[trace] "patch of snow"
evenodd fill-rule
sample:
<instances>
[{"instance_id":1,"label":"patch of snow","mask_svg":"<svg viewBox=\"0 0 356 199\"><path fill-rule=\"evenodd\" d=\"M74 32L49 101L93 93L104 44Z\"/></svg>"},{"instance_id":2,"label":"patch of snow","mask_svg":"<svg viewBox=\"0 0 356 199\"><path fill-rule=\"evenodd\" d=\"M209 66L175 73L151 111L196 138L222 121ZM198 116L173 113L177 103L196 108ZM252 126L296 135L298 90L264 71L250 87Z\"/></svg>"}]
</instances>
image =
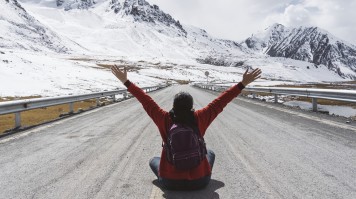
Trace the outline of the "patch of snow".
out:
<instances>
[{"instance_id":1,"label":"patch of snow","mask_svg":"<svg viewBox=\"0 0 356 199\"><path fill-rule=\"evenodd\" d=\"M97 63L106 64L126 64L140 66L136 72L129 72L129 79L141 86L150 86L164 82L169 79L178 80L187 80L197 82L206 82L205 72L209 71L209 82L229 85L241 81L242 75L247 68L261 68L263 72L262 77L250 85L270 86L280 84L292 84L296 83L346 81L341 77L330 71L324 65L317 68L312 64L306 62L283 58L272 58L265 55L256 54L232 41L226 41L211 37L205 30L187 25L182 26L189 33L185 36L177 36L177 30L161 23L140 23L108 11L110 1L98 0L93 8L85 9L64 10L55 6L55 0L22 0L22 5L33 18L36 25L42 27L54 36L49 38L70 49L67 54L58 54L46 51L36 52L32 50L25 51L21 48L0 48L0 55L0 86L0 96L23 96L34 95L49 96L77 94L109 90L124 86L114 78L109 70L98 66ZM35 42L30 42L20 37L11 37L11 21L21 24L27 24L26 19L13 10L4 1L0 1L0 37L7 38L9 43L37 47ZM224 61L241 60L243 65L235 67L228 67L197 63L196 58L213 55L220 55ZM21 35L32 34L25 31L27 28L17 30Z\"/></svg>"},{"instance_id":2,"label":"patch of snow","mask_svg":"<svg viewBox=\"0 0 356 199\"><path fill-rule=\"evenodd\" d=\"M347 117L351 117L356 116L356 109L353 108L348 106L344 106L326 105L318 105L318 110L324 111L328 111L330 115L335 115ZM308 110L312 110L312 103L308 102L296 101L288 101L290 102L285 102L284 105L291 106L300 107L301 109Z\"/></svg>"},{"instance_id":3,"label":"patch of snow","mask_svg":"<svg viewBox=\"0 0 356 199\"><path fill-rule=\"evenodd\" d=\"M109 69L99 67L94 63L90 63L83 61L69 60L69 57L59 56L55 54L48 54L44 55L25 52L17 53L5 51L5 54L0 54L0 84L3 85L0 90L0 96L32 96L30 95L50 96L80 94L125 88L114 76ZM138 84L142 87L156 85L165 82L161 80L134 73L130 73L130 79ZM4 59L8 62L3 62Z\"/></svg>"}]
</instances>

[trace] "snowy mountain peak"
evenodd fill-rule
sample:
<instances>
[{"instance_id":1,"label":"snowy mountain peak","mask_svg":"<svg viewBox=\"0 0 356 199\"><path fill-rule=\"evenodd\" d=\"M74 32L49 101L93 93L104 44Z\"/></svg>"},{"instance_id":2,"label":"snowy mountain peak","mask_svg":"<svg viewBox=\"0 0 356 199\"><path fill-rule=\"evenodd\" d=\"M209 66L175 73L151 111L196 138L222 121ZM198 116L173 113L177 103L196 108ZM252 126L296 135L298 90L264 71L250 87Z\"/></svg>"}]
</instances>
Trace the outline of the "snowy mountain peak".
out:
<instances>
[{"instance_id":1,"label":"snowy mountain peak","mask_svg":"<svg viewBox=\"0 0 356 199\"><path fill-rule=\"evenodd\" d=\"M95 0L56 0L56 3L57 7L62 7L66 10L77 9L87 9L93 6L96 2Z\"/></svg>"},{"instance_id":2,"label":"snowy mountain peak","mask_svg":"<svg viewBox=\"0 0 356 199\"><path fill-rule=\"evenodd\" d=\"M248 48L265 53L273 57L283 57L310 62L316 65L324 65L342 77L356 79L355 73L356 71L356 47L343 41L338 39L328 32L317 27L308 27L288 28L280 24L275 24L264 30L264 31L253 35L244 41Z\"/></svg>"},{"instance_id":3,"label":"snowy mountain peak","mask_svg":"<svg viewBox=\"0 0 356 199\"><path fill-rule=\"evenodd\" d=\"M179 21L177 21L168 14L167 14L160 10L158 6L156 5L150 5L147 1L143 0L126 0L122 1L118 0L111 0L110 7L116 14L120 14L126 16L132 16L135 21L153 23L153 24L160 23L164 24L165 26L177 28L182 34L182 35L186 36L187 32L186 31L182 26Z\"/></svg>"},{"instance_id":4,"label":"snowy mountain peak","mask_svg":"<svg viewBox=\"0 0 356 199\"><path fill-rule=\"evenodd\" d=\"M116 14L122 17L131 17L134 21L139 22L144 22L154 24L162 24L176 30L173 32L179 32L177 36L186 36L187 32L182 26L179 21L175 20L172 16L160 10L158 6L149 4L147 1L143 0L20 0L21 2L31 4L35 4L41 6L64 9L66 11L77 9L84 10L95 9L102 6L107 7L106 10L108 12L112 11Z\"/></svg>"},{"instance_id":5,"label":"snowy mountain peak","mask_svg":"<svg viewBox=\"0 0 356 199\"><path fill-rule=\"evenodd\" d=\"M284 25L277 23L275 23L269 27L264 30L267 30L272 31L273 30L277 31L282 32L284 31L285 27Z\"/></svg>"},{"instance_id":6,"label":"snowy mountain peak","mask_svg":"<svg viewBox=\"0 0 356 199\"><path fill-rule=\"evenodd\" d=\"M0 19L3 23L0 23L0 48L15 49L29 50L36 51L48 51L48 50L61 53L70 51L63 43L60 37L55 33L46 27L29 14L27 12L18 2L17 0L6 0L4 1L0 1Z\"/></svg>"},{"instance_id":7,"label":"snowy mountain peak","mask_svg":"<svg viewBox=\"0 0 356 199\"><path fill-rule=\"evenodd\" d=\"M206 81L205 71L210 71L209 80L213 82L237 82L247 68L260 68L264 71L263 78L256 84L261 85L268 81L272 85L284 83L323 82L344 81L356 76L355 67L356 48L332 37L330 33L315 27L288 28L280 24L274 24L264 31L254 35L242 43L214 38L201 28L181 24L155 6L141 0L0 0L0 84L5 85L0 90L0 95L6 96L31 95L51 96L59 94L75 94L117 89L117 81L106 67L114 63L122 65L133 66L134 71L129 75L142 86L152 86L167 80ZM260 52L276 56L288 57L292 59L270 57ZM320 66L309 62L320 63ZM307 60L308 62L293 59ZM17 82L10 85L9 82Z\"/></svg>"}]
</instances>

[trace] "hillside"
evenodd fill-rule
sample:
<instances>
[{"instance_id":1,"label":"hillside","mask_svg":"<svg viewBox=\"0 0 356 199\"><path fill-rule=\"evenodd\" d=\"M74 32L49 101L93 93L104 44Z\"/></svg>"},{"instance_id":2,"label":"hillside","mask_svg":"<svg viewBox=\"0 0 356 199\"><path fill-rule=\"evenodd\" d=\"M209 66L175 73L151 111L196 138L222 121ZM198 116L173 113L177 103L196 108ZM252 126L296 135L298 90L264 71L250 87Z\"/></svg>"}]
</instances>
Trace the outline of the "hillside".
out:
<instances>
[{"instance_id":1,"label":"hillside","mask_svg":"<svg viewBox=\"0 0 356 199\"><path fill-rule=\"evenodd\" d=\"M243 42L219 39L212 36L203 29L184 24L159 8L143 0L99 0L95 1L59 0L23 0L19 3L15 0L6 1L2 0L0 10L1 41L0 56L0 83L7 86L0 89L0 96L19 96L36 95L47 96L84 93L96 91L116 89L121 86L109 71L108 66L112 64L128 65L131 69L130 77L141 86L147 86L166 82L167 80L206 81L205 70L210 72L209 80L213 82L226 82L239 81L244 71L248 68L260 67L263 71L263 78L254 84L262 85L290 84L312 82L336 82L352 80L355 73L350 68L348 73L345 67L339 66L339 73L321 60L320 65L306 60L300 61L296 57L279 54L275 57L266 53L264 48L258 48L258 43L263 46L264 42L254 42L256 47ZM256 36L251 41L265 41ZM8 82L17 82L12 84Z\"/></svg>"},{"instance_id":2,"label":"hillside","mask_svg":"<svg viewBox=\"0 0 356 199\"><path fill-rule=\"evenodd\" d=\"M51 51L59 53L65 53L69 51L68 44L61 39L57 34L42 24L32 16L15 0L0 0L0 22L0 48L5 49L12 49L34 51L34 52L41 51Z\"/></svg>"},{"instance_id":3,"label":"hillside","mask_svg":"<svg viewBox=\"0 0 356 199\"><path fill-rule=\"evenodd\" d=\"M328 32L317 27L308 27L288 28L280 24L275 24L264 31L252 36L244 41L248 48L264 53L273 57L283 57L314 63L316 68L323 65L343 78L347 78L356 79L356 46L347 43L335 37Z\"/></svg>"}]
</instances>

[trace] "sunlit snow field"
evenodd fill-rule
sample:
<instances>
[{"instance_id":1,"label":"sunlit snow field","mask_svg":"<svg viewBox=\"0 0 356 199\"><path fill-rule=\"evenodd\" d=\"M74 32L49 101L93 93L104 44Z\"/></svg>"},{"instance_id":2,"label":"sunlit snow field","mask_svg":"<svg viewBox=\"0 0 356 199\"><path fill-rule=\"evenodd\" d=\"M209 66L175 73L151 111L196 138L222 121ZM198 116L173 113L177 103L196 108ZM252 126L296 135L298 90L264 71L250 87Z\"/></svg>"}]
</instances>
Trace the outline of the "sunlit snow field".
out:
<instances>
[{"instance_id":1,"label":"sunlit snow field","mask_svg":"<svg viewBox=\"0 0 356 199\"><path fill-rule=\"evenodd\" d=\"M130 66L129 79L142 87L164 84L168 81L174 81L207 82L204 72L209 71L209 83L240 82L246 69L261 68L263 72L262 77L250 86L261 86L290 85L307 83L340 82L347 81L329 70L325 66L316 66L312 63L283 58L275 58L254 54L246 54L235 49L229 52L233 55L232 59L241 60L244 64L238 67L232 67L216 66L198 63L195 58L202 54L206 55L213 50L224 50L221 46L210 42L211 37L198 35L203 30L190 26L184 26L185 29L192 33L188 38L172 37L175 33L173 29L168 29L159 24L155 27L146 24L132 23L118 17L112 12L107 12L109 1L99 1L94 9L86 10L73 10L67 11L55 8L55 1L29 1L23 0L23 5L27 12L36 18L39 24L43 24L51 30L60 34L53 34L54 41L60 40L64 45L69 47L69 51L61 54L47 51L36 52L8 48L0 49L0 97L16 97L39 96L43 97L82 94L125 88L114 76L106 66L115 64ZM340 111L332 111L339 115L349 116L356 115L356 109L345 109L337 107ZM19 23L24 23L22 18L9 11L9 14L1 13L9 19ZM1 27L11 27L11 23L3 23ZM35 45L26 41L19 41L20 44ZM6 35L8 30L3 29L0 33ZM335 107L323 107L329 110L335 109ZM186 40L195 41L194 45ZM34 46L41 50L41 46ZM40 6L36 3L41 2Z\"/></svg>"}]
</instances>

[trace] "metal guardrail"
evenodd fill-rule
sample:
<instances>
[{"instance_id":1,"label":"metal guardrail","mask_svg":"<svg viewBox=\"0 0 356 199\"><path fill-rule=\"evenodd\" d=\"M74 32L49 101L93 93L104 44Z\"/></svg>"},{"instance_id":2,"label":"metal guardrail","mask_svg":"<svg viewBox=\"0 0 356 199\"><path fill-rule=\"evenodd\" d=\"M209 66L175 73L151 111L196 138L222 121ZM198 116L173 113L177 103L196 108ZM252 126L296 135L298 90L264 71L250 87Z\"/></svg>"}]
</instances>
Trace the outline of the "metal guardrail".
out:
<instances>
[{"instance_id":1,"label":"metal guardrail","mask_svg":"<svg viewBox=\"0 0 356 199\"><path fill-rule=\"evenodd\" d=\"M125 99L127 95L127 89L123 89L121 90L107 91L103 92L99 92L88 94L68 96L51 97L43 98L29 99L10 101L0 103L0 115L15 113L15 128L21 127L21 112L30 110L34 109L43 108L56 105L69 104L69 113L73 113L74 111L73 105L75 101L76 102L82 101L90 99L96 99L96 106L100 106L99 99L103 97L111 97L112 101L116 101L115 95L123 94ZM140 88L147 92L149 92L167 87L169 85L160 85L156 86L150 87L146 87Z\"/></svg>"},{"instance_id":2,"label":"metal guardrail","mask_svg":"<svg viewBox=\"0 0 356 199\"><path fill-rule=\"evenodd\" d=\"M356 90L352 90L330 89L325 89L303 88L297 88L275 87L247 87L243 90L255 93L269 93L274 94L274 102L277 103L278 101L278 95L283 95L300 96L312 98L312 110L316 112L317 110L317 99L324 99L340 101L356 103ZM196 84L194 86L206 89L217 91L223 91L231 87L229 86L212 85Z\"/></svg>"}]
</instances>

